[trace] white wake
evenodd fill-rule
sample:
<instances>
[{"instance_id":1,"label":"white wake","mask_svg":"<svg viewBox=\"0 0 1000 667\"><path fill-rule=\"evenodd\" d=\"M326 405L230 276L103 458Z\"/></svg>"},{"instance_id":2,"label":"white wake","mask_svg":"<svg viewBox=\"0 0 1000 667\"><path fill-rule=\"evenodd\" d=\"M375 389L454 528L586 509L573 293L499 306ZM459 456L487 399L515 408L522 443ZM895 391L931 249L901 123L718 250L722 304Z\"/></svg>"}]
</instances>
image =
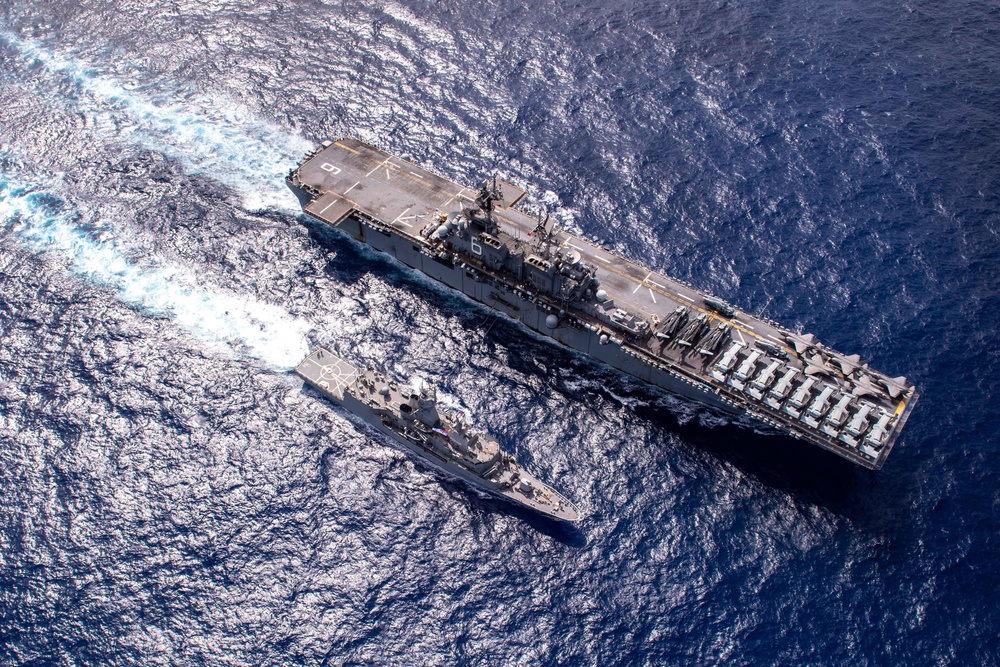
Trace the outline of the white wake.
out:
<instances>
[{"instance_id":1,"label":"white wake","mask_svg":"<svg viewBox=\"0 0 1000 667\"><path fill-rule=\"evenodd\" d=\"M74 274L111 288L120 300L149 313L167 317L213 348L237 355L244 350L276 370L287 370L300 361L308 351L306 335L310 327L306 322L293 317L282 309L246 296L234 294L201 280L194 269L152 260L149 267L142 267L128 260L114 240L105 234L99 241L80 229L78 214L61 211L53 203L54 197L16 183L0 181L0 228L10 229L36 251L55 251L66 257Z\"/></svg>"},{"instance_id":2,"label":"white wake","mask_svg":"<svg viewBox=\"0 0 1000 667\"><path fill-rule=\"evenodd\" d=\"M59 99L59 103L73 105L101 135L111 140L131 143L162 154L176 161L190 174L203 174L233 188L242 198L244 207L253 211L266 208L298 212L297 202L284 185L284 176L312 146L306 139L288 129L254 117L245 106L231 100L179 89L167 94L101 73L91 64L53 52L36 43L0 32L0 39L19 53L26 66L41 64L48 72L62 75L81 92L74 100Z\"/></svg>"}]
</instances>

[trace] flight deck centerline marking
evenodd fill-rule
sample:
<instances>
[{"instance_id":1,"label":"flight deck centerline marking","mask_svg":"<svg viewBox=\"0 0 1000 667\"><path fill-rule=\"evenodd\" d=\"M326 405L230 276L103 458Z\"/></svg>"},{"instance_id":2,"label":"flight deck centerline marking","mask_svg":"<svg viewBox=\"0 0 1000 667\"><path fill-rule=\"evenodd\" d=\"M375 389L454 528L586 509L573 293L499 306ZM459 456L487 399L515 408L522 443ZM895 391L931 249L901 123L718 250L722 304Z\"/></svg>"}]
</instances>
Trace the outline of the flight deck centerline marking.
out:
<instances>
[{"instance_id":1,"label":"flight deck centerline marking","mask_svg":"<svg viewBox=\"0 0 1000 667\"><path fill-rule=\"evenodd\" d=\"M676 295L687 300L692 303L696 302L695 301L695 300L683 294L679 293Z\"/></svg>"},{"instance_id":2,"label":"flight deck centerline marking","mask_svg":"<svg viewBox=\"0 0 1000 667\"><path fill-rule=\"evenodd\" d=\"M766 334L767 337L770 338L775 341L783 344L786 342L785 341L774 336L770 334Z\"/></svg>"},{"instance_id":3,"label":"flight deck centerline marking","mask_svg":"<svg viewBox=\"0 0 1000 667\"><path fill-rule=\"evenodd\" d=\"M361 183L358 181L347 189L344 193L345 195L352 190Z\"/></svg>"}]
</instances>

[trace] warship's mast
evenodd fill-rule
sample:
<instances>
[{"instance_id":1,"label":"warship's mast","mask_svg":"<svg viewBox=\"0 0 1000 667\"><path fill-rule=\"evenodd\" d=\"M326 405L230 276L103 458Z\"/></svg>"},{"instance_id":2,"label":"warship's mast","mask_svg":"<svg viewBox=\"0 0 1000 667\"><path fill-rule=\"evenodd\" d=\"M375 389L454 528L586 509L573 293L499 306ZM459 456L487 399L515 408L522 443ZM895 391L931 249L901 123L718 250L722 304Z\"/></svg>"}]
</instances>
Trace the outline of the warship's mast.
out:
<instances>
[{"instance_id":1,"label":"warship's mast","mask_svg":"<svg viewBox=\"0 0 1000 667\"><path fill-rule=\"evenodd\" d=\"M491 180L486 182L480 190L475 201L478 210L472 209L472 213L477 214L481 211L485 216L485 221L484 226L487 233L496 234L498 226L493 216L495 208L495 202L501 201L503 197L495 175Z\"/></svg>"}]
</instances>

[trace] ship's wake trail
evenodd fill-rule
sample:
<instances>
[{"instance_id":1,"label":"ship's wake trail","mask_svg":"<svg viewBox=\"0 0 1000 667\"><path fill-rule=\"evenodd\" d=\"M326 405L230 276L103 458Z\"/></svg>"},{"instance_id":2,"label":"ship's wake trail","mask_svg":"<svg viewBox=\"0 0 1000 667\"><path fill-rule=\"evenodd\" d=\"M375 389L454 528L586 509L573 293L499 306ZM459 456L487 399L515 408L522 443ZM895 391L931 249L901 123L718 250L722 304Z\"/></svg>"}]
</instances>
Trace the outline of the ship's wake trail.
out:
<instances>
[{"instance_id":1,"label":"ship's wake trail","mask_svg":"<svg viewBox=\"0 0 1000 667\"><path fill-rule=\"evenodd\" d=\"M189 174L204 174L235 189L243 198L243 206L252 210L268 208L298 212L296 202L282 182L290 166L311 147L307 140L291 131L253 117L245 107L235 102L178 89L170 93L155 92L100 73L88 63L62 56L39 45L1 32L0 40L19 53L26 68L40 63L48 73L64 76L79 92L77 99L67 102L103 135L110 139L134 144L176 160Z\"/></svg>"},{"instance_id":2,"label":"ship's wake trail","mask_svg":"<svg viewBox=\"0 0 1000 667\"><path fill-rule=\"evenodd\" d=\"M154 261L148 269L129 261L116 242L105 233L96 238L83 230L78 212L66 211L66 205L55 196L0 178L0 233L7 237L11 232L38 252L55 251L68 258L72 272L93 282L110 287L120 300L147 313L167 317L210 346L231 354L249 353L277 371L291 369L308 351L306 336L309 325L275 306L228 292L198 279L195 272L180 266Z\"/></svg>"}]
</instances>

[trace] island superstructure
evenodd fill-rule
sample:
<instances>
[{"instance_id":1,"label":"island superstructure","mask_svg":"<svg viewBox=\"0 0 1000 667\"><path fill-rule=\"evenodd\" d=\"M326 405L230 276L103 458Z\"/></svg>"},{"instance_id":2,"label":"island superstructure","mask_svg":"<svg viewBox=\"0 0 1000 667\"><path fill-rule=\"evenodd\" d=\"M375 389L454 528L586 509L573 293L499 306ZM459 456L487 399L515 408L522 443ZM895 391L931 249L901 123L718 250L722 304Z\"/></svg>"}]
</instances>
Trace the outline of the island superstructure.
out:
<instances>
[{"instance_id":1,"label":"island superstructure","mask_svg":"<svg viewBox=\"0 0 1000 667\"><path fill-rule=\"evenodd\" d=\"M325 223L554 340L649 383L733 413L745 414L870 469L881 469L917 399L916 387L904 377L890 377L869 367L856 355L844 355L825 346L814 335L797 333L623 257L515 207L526 193L520 187L494 179L473 190L356 139L346 138L322 144L291 171L286 181L309 216Z\"/></svg>"},{"instance_id":2,"label":"island superstructure","mask_svg":"<svg viewBox=\"0 0 1000 667\"><path fill-rule=\"evenodd\" d=\"M576 522L580 514L570 501L519 466L511 455L501 450L497 441L492 436L470 429L463 411L439 405L434 385L422 382L411 385L402 384L374 369L360 369L321 346L314 348L294 371L314 388L432 466L477 488L561 522Z\"/></svg>"}]
</instances>

